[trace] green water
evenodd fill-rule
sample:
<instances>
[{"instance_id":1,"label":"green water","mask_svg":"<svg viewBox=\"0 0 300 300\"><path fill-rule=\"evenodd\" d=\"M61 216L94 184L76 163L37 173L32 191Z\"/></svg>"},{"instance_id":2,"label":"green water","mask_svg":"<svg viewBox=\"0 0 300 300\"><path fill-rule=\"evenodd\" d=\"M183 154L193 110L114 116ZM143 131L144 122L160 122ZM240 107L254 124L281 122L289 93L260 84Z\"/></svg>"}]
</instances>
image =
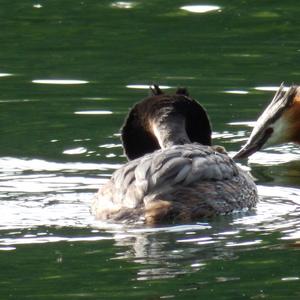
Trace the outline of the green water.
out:
<instances>
[{"instance_id":1,"label":"green water","mask_svg":"<svg viewBox=\"0 0 300 300\"><path fill-rule=\"evenodd\" d=\"M261 201L255 210L184 225L150 228L128 228L99 224L89 213L90 200L100 185L125 161L119 139L119 129L130 106L148 95L147 84L158 83L172 89L182 85L188 87L191 95L202 103L208 111L213 125L215 143L225 146L231 154L239 149L251 131L251 124L272 97L271 87L278 87L283 80L288 84L299 83L300 44L299 39L299 6L297 1L240 1L194 2L173 0L121 2L88 0L0 1L0 126L0 299L232 299L300 300L300 277L299 248L297 242L300 238L300 180L299 147L292 145L285 145L259 152L251 157L248 164L257 181ZM181 7L192 5L215 5L210 12L192 12Z\"/></svg>"}]
</instances>

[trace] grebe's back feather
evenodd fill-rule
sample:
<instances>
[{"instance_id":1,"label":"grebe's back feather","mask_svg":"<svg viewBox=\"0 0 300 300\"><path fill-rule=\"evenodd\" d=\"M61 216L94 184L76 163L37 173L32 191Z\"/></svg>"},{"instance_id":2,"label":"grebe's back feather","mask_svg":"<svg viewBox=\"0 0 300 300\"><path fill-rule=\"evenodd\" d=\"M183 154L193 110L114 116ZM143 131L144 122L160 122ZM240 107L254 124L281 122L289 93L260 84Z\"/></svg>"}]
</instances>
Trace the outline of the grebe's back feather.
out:
<instances>
[{"instance_id":1,"label":"grebe's back feather","mask_svg":"<svg viewBox=\"0 0 300 300\"><path fill-rule=\"evenodd\" d=\"M148 223L157 223L163 221L187 221L215 214L228 213L235 210L254 206L257 201L257 193L255 184L246 172L240 170L228 155L216 152L212 147L200 145L195 144L176 145L164 150L159 150L143 157L129 162L115 172L109 182L100 189L93 202L92 208L93 212L99 219L120 221L125 220L137 221L142 219Z\"/></svg>"}]
</instances>

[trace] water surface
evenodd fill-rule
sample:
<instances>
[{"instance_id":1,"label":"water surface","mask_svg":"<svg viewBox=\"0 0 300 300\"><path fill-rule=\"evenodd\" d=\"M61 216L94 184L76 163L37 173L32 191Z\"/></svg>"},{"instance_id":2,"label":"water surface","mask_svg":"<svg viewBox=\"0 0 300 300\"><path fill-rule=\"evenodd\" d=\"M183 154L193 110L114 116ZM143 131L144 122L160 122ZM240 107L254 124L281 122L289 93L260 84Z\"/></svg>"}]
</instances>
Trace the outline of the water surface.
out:
<instances>
[{"instance_id":1,"label":"water surface","mask_svg":"<svg viewBox=\"0 0 300 300\"><path fill-rule=\"evenodd\" d=\"M249 135L254 121L272 97L273 93L283 80L289 84L299 82L298 66L300 49L298 41L299 25L299 11L296 1L234 1L224 0L203 3L172 0L130 1L1 1L0 102L1 145L0 152L0 293L3 299L280 299L299 299L300 183L299 147L290 144L271 148L257 153L248 160L240 162L252 172L258 186L260 202L254 210L188 224L178 224L153 228L114 226L95 221L88 211L93 194L125 160L119 138L119 129L130 106L147 95L149 84L158 83L168 91L180 86L188 87L191 95L205 105L213 124L214 143L225 146L231 155L240 148Z\"/></svg>"}]
</instances>

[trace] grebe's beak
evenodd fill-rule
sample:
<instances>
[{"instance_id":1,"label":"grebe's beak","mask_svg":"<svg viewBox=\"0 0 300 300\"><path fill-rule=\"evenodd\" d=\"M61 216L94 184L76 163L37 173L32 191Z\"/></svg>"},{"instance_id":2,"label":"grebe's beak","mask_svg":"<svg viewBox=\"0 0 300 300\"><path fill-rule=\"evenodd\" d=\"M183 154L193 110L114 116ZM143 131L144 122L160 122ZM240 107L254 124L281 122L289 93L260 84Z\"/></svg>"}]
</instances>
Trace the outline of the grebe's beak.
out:
<instances>
[{"instance_id":1,"label":"grebe's beak","mask_svg":"<svg viewBox=\"0 0 300 300\"><path fill-rule=\"evenodd\" d=\"M261 115L258 119L254 128L247 142L241 149L233 158L236 159L240 159L245 158L251 155L260 149L265 148L272 145L284 143L289 141L289 134L288 130L290 126L289 120L285 116L285 114L293 104L294 98L297 92L297 87L293 86L289 88L285 91L283 84L282 84L276 93L274 97L269 105Z\"/></svg>"}]
</instances>

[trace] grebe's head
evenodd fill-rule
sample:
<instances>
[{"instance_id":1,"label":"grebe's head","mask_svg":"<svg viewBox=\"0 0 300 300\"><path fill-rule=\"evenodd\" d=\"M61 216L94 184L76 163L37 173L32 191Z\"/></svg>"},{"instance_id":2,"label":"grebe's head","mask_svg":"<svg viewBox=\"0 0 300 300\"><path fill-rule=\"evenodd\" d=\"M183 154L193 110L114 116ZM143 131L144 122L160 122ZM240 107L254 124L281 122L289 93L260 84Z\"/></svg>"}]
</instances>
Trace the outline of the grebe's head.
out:
<instances>
[{"instance_id":1,"label":"grebe's head","mask_svg":"<svg viewBox=\"0 0 300 300\"><path fill-rule=\"evenodd\" d=\"M175 94L164 94L158 86L154 85L151 89L151 96L134 105L129 112L121 130L122 141L125 154L129 160L137 158L154 151L171 145L195 142L205 145L211 145L211 128L209 119L205 110L200 104L189 96L188 91L184 88L178 88Z\"/></svg>"},{"instance_id":2,"label":"grebe's head","mask_svg":"<svg viewBox=\"0 0 300 300\"><path fill-rule=\"evenodd\" d=\"M254 128L246 144L242 148L234 157L236 159L246 158L257 151L264 148L275 145L290 142L300 143L300 87L292 86L285 91L283 85L281 85L270 104L261 115L258 119Z\"/></svg>"}]
</instances>

